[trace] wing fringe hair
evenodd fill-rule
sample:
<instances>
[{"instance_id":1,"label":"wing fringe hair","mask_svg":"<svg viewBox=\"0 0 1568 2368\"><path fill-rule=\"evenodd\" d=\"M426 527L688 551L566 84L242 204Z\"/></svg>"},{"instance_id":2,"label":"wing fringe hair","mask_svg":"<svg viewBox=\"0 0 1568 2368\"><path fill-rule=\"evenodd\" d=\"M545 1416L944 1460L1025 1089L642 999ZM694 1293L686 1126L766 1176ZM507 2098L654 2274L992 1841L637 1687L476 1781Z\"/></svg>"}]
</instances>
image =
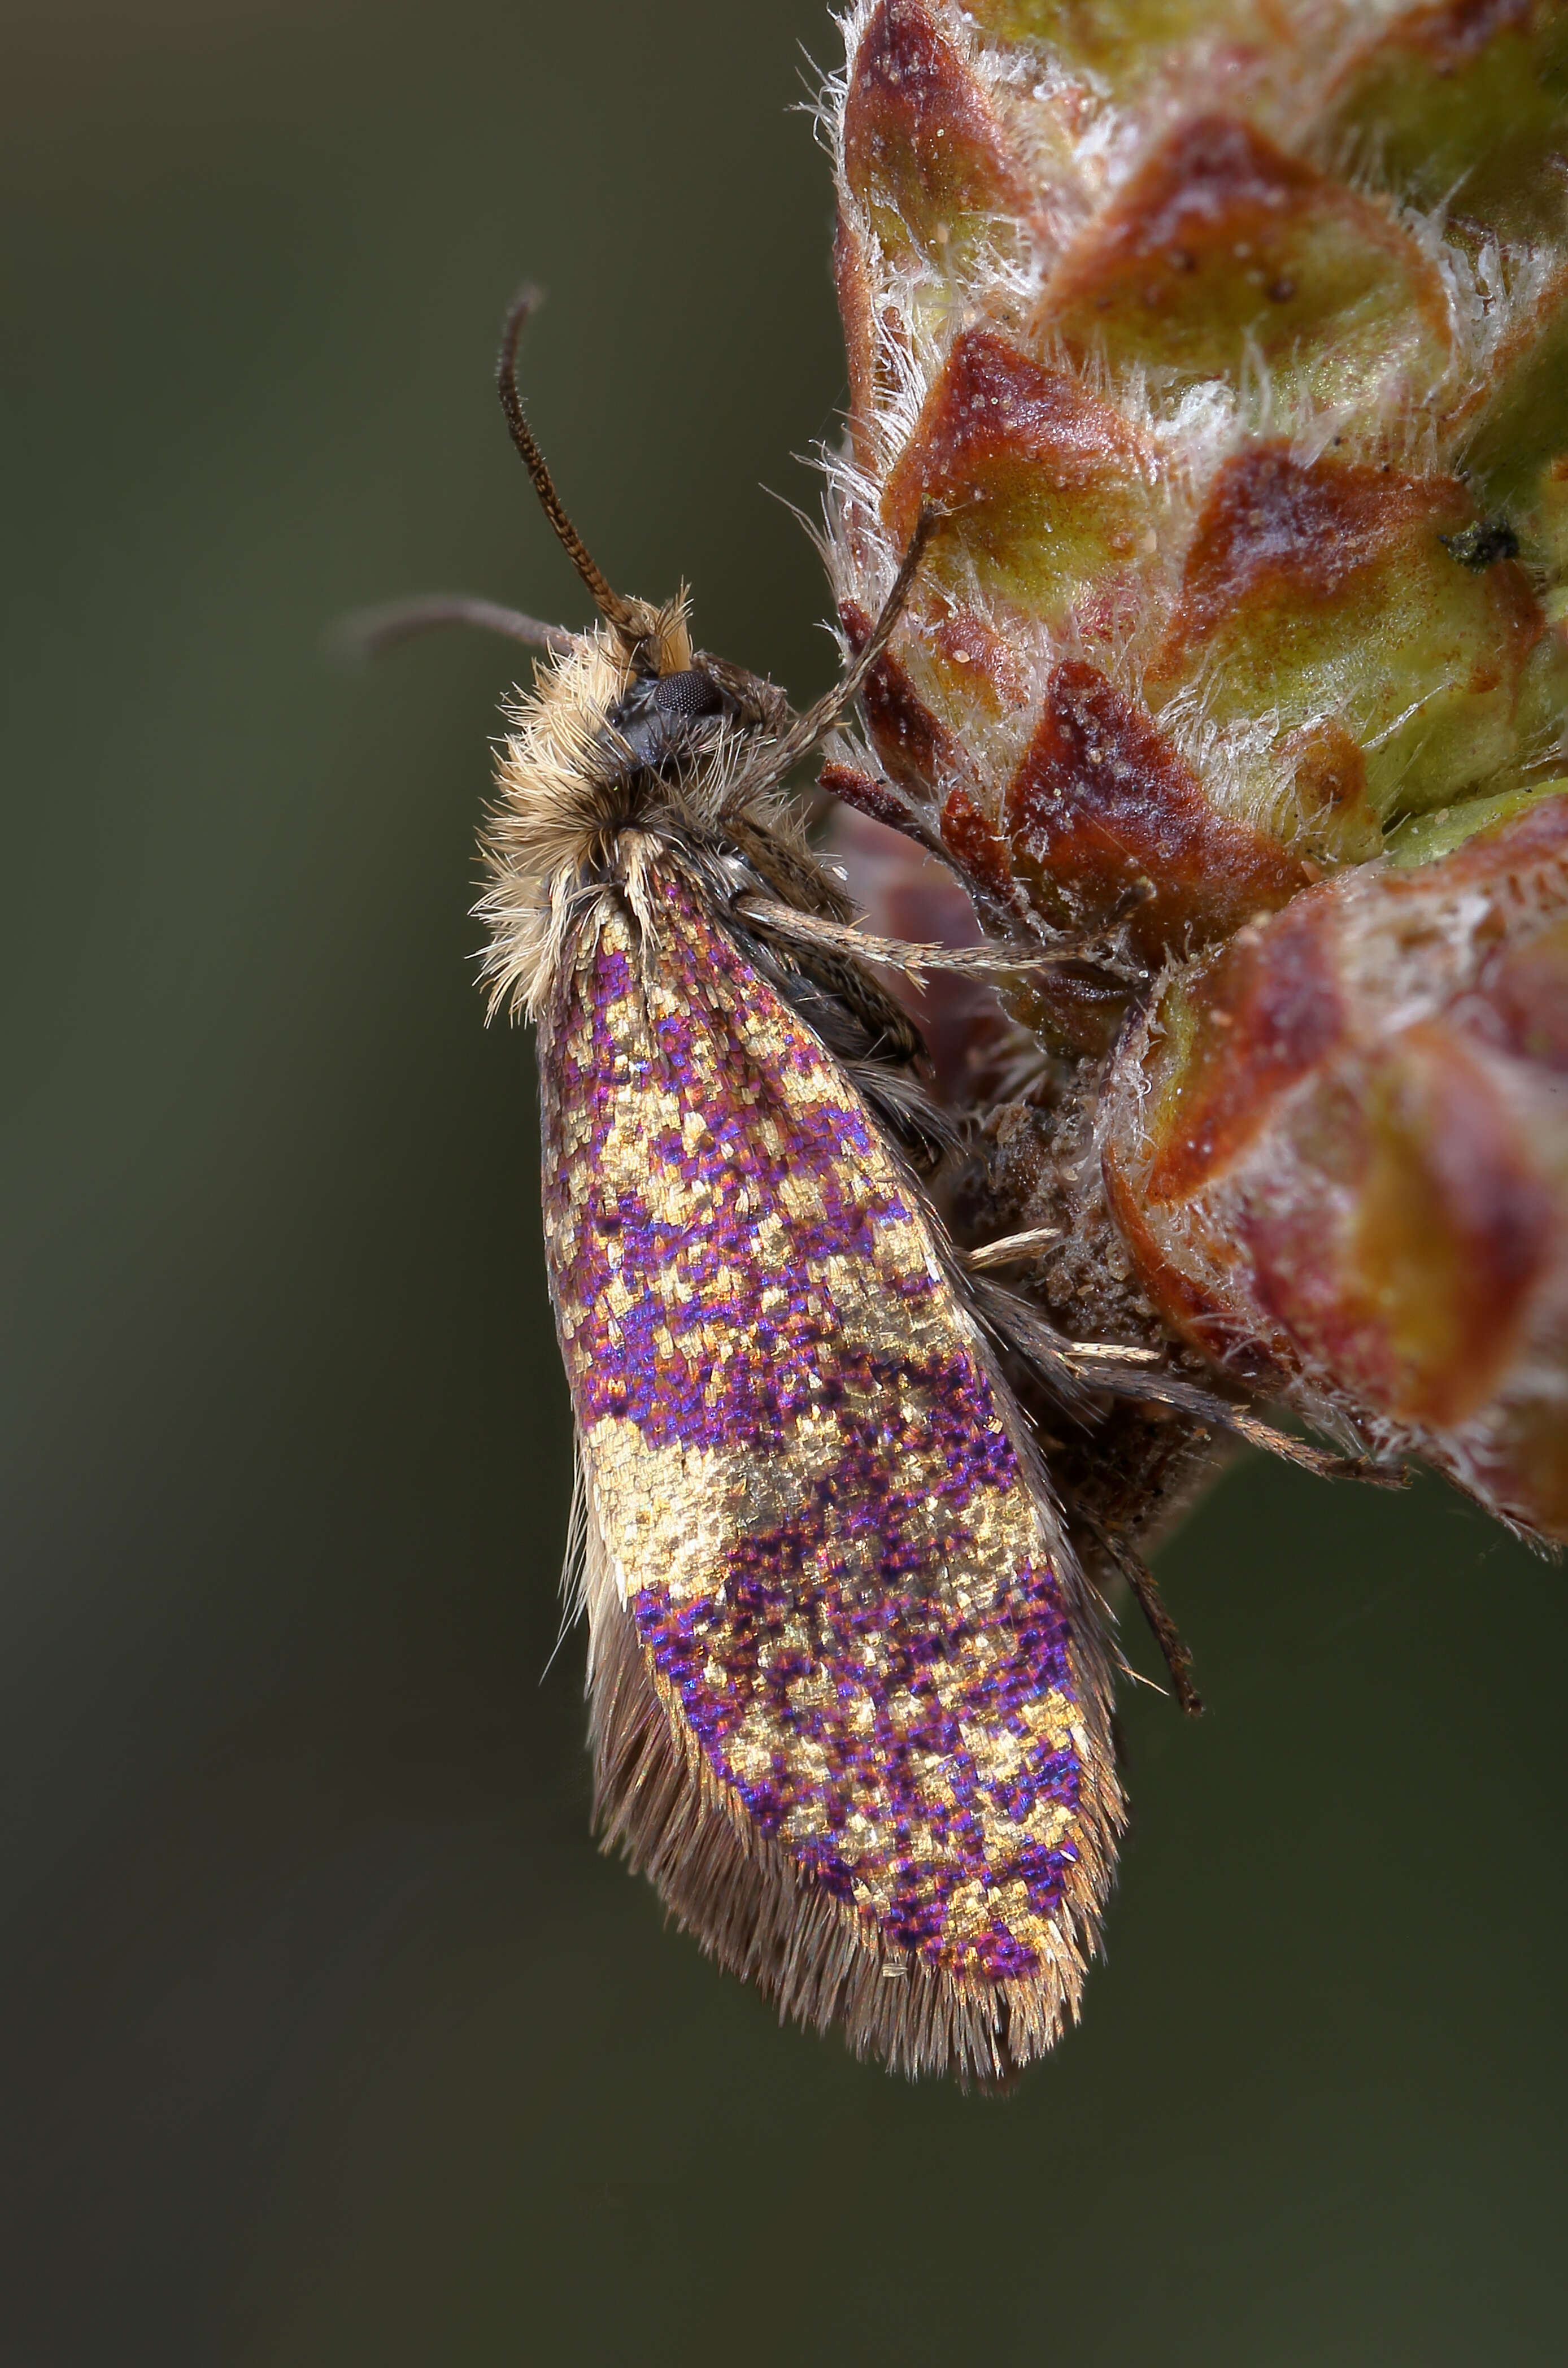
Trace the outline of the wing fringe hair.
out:
<instances>
[{"instance_id":1,"label":"wing fringe hair","mask_svg":"<svg viewBox=\"0 0 1568 2368\"><path fill-rule=\"evenodd\" d=\"M595 1783L595 1826L605 1851L619 1850L631 1869L650 1877L674 1919L721 1965L776 2002L779 2015L823 2032L836 2023L858 2058L872 2057L907 2077L950 2075L964 2088L1003 2090L1075 2020L1088 1964L1099 1946L1097 1908L1108 1888L1109 1870L1086 1831L1076 1892L1080 1933L1068 1938L1072 1913L1063 1903L1062 1942L1049 1965L1032 1978L994 1981L946 1971L886 1947L874 1929L794 1866L784 1849L761 1832L732 1789L715 1775L672 1694L660 1683L630 1611L620 1601L593 1511L591 1489L585 1489L583 1586L589 1627L587 1685Z\"/></svg>"}]
</instances>

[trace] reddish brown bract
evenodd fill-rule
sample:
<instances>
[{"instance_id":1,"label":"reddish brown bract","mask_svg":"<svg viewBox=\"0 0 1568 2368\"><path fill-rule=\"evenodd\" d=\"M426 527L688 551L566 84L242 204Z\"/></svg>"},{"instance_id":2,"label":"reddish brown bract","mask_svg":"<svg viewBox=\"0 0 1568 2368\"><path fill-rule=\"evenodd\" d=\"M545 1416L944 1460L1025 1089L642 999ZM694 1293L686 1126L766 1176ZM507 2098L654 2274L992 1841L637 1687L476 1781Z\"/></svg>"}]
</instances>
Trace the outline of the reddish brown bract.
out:
<instances>
[{"instance_id":1,"label":"reddish brown bract","mask_svg":"<svg viewBox=\"0 0 1568 2368\"><path fill-rule=\"evenodd\" d=\"M1065 1247L1034 1283L1048 1306L1102 1304L1108 1323L1147 1320L1233 1381L1429 1460L1523 1530L1568 1536L1568 9L1528 0L1371 11L1348 0L882 0L850 16L847 78L831 120L840 154L839 276L853 399L834 544L841 620L855 643L922 503L943 510L923 590L867 691L868 749L837 751L831 785L944 854L994 933L1103 939L1009 999L1039 1065L1014 1065L1013 1103L977 1110L994 1156L970 1205L987 1222L1060 1224ZM993 1030L968 1068L948 1045L947 1074L997 1089ZM863 882L899 878L860 848Z\"/></svg>"}]
</instances>

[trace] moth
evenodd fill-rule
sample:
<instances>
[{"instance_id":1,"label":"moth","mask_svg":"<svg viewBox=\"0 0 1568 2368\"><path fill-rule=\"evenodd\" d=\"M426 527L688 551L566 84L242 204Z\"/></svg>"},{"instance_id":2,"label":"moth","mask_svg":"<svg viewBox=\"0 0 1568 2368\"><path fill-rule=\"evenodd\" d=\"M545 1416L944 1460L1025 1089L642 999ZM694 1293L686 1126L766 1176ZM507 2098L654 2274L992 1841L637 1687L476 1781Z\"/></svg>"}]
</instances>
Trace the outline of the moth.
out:
<instances>
[{"instance_id":1,"label":"moth","mask_svg":"<svg viewBox=\"0 0 1568 2368\"><path fill-rule=\"evenodd\" d=\"M524 413L515 366L530 290L507 315L497 381L513 442L600 619L577 634L481 602L437 600L375 613L358 632L363 646L445 621L484 623L543 649L532 688L510 705L484 846L489 1003L534 1023L542 1105L544 1234L551 1292L575 1419L578 1489L567 1585L586 1613L597 1824L713 1956L795 2017L901 2071L997 2084L1050 2046L1077 2006L1098 1942L1124 1809L1111 1738L1112 1642L1020 1392L1091 1430L1097 1408L1127 1394L1262 1437L1317 1469L1330 1461L1160 1367L1152 1351L1065 1339L991 1277L1030 1240L958 1249L932 1195L953 1132L925 1089L921 1036L877 967L1015 972L1042 949L956 951L866 938L840 880L810 847L789 779L841 718L894 634L932 523L918 523L873 626L833 691L800 714L772 684L695 648L685 598L657 605L614 592L567 518ZM1144 1601L1189 1708L1187 1659L1141 1563L1088 1511L1089 1531Z\"/></svg>"}]
</instances>

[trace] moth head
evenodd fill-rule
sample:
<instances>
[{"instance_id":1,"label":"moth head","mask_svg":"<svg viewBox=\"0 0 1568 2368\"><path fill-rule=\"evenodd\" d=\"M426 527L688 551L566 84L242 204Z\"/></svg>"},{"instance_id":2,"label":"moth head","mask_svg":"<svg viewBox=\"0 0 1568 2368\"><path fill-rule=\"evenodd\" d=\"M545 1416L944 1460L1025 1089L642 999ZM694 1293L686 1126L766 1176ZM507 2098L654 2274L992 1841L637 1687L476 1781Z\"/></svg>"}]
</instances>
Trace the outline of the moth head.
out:
<instances>
[{"instance_id":1,"label":"moth head","mask_svg":"<svg viewBox=\"0 0 1568 2368\"><path fill-rule=\"evenodd\" d=\"M599 628L585 635L516 620L554 654L538 671L534 691L507 711L511 731L498 756L498 798L483 841L491 883L478 909L492 929L484 967L494 1001L537 1017L577 915L622 892L638 908L638 881L662 847L700 868L713 894L730 894L752 879L811 911L850 911L808 853L786 791L790 774L839 720L890 640L937 513L924 509L872 632L834 689L798 716L774 685L692 647L685 594L660 606L615 592L566 513L526 416L515 370L518 335L539 299L528 289L514 301L504 328L496 381L507 427L547 518L599 611Z\"/></svg>"}]
</instances>

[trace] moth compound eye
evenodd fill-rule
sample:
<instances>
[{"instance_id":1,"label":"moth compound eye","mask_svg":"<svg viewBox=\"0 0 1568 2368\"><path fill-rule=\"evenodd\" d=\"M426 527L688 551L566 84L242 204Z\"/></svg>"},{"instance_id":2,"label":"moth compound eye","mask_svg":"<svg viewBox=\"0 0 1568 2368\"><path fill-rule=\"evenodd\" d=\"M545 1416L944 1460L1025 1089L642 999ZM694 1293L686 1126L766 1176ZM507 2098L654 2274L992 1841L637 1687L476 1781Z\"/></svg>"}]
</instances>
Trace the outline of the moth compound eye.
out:
<instances>
[{"instance_id":1,"label":"moth compound eye","mask_svg":"<svg viewBox=\"0 0 1568 2368\"><path fill-rule=\"evenodd\" d=\"M709 725L730 712L730 702L714 679L703 668L689 668L661 677L640 678L606 716L606 730L624 742L640 766L653 768L706 741Z\"/></svg>"}]
</instances>

